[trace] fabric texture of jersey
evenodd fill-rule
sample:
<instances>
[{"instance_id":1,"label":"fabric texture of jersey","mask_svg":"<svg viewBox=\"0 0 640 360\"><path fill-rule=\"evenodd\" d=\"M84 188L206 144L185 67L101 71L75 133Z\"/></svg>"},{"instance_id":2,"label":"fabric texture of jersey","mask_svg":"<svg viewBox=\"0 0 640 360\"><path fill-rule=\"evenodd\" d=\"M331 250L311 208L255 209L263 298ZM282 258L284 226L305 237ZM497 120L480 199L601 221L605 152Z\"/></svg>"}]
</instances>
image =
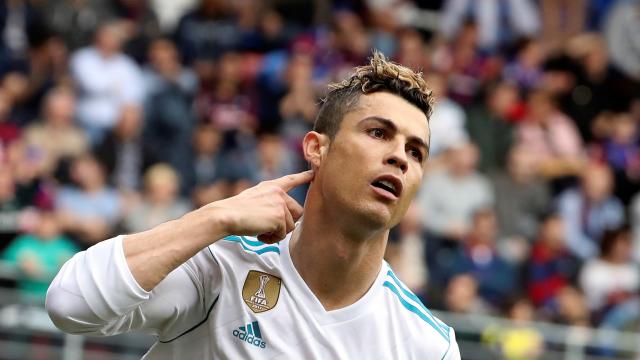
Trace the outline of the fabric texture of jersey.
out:
<instances>
[{"instance_id":1,"label":"fabric texture of jersey","mask_svg":"<svg viewBox=\"0 0 640 360\"><path fill-rule=\"evenodd\" d=\"M279 359L301 358L308 359L461 359L453 329L438 320L398 278L384 260L375 282L364 296L352 305L336 310L326 311L294 267L289 252L290 235L279 244L264 244L251 237L229 236L206 248L172 272L149 293L141 288L133 277L126 263L122 247L122 236L110 239L74 256L62 269L49 289L46 306L55 324L64 330L78 334L111 335L134 331L154 334L159 338L143 359L235 359L244 358Z\"/></svg>"}]
</instances>

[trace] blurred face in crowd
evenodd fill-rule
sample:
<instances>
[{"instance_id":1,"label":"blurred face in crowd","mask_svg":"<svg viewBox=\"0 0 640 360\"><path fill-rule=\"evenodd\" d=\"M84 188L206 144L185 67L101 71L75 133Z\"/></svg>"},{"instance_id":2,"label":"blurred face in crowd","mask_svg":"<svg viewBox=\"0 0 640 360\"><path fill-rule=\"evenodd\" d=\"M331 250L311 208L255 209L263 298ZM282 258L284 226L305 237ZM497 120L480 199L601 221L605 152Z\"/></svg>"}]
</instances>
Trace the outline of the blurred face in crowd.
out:
<instances>
[{"instance_id":1,"label":"blurred face in crowd","mask_svg":"<svg viewBox=\"0 0 640 360\"><path fill-rule=\"evenodd\" d=\"M553 112L555 110L555 106L552 97L550 93L542 91L534 91L530 93L527 103L527 106L529 114L530 119L535 122L544 123L548 121L549 117Z\"/></svg>"},{"instance_id":2,"label":"blurred face in crowd","mask_svg":"<svg viewBox=\"0 0 640 360\"><path fill-rule=\"evenodd\" d=\"M222 56L219 60L218 67L218 79L222 82L227 82L236 83L241 81L242 75L242 66L243 62L240 54L232 52L228 52Z\"/></svg>"},{"instance_id":3,"label":"blurred face in crowd","mask_svg":"<svg viewBox=\"0 0 640 360\"><path fill-rule=\"evenodd\" d=\"M525 66L529 68L538 68L544 59L544 55L542 47L539 41L532 40L519 52L518 57L519 61Z\"/></svg>"},{"instance_id":4,"label":"blurred face in crowd","mask_svg":"<svg viewBox=\"0 0 640 360\"><path fill-rule=\"evenodd\" d=\"M430 72L426 77L426 81L432 91L432 93L435 97L436 101L445 98L447 94L447 78L443 74L435 72Z\"/></svg>"},{"instance_id":5,"label":"blurred face in crowd","mask_svg":"<svg viewBox=\"0 0 640 360\"><path fill-rule=\"evenodd\" d=\"M602 36L594 34L581 34L571 40L568 45L568 52L579 60L588 75L598 75L605 71L608 65L608 54L606 44Z\"/></svg>"},{"instance_id":6,"label":"blurred face in crowd","mask_svg":"<svg viewBox=\"0 0 640 360\"><path fill-rule=\"evenodd\" d=\"M180 66L178 53L174 44L170 41L164 39L160 39L154 41L151 45L149 51L149 61L151 64L159 73L164 75L171 74L177 70Z\"/></svg>"},{"instance_id":7,"label":"blurred face in crowd","mask_svg":"<svg viewBox=\"0 0 640 360\"><path fill-rule=\"evenodd\" d=\"M2 122L6 120L10 113L12 105L11 100L8 93L7 92L0 88L0 122Z\"/></svg>"},{"instance_id":8,"label":"blurred face in crowd","mask_svg":"<svg viewBox=\"0 0 640 360\"><path fill-rule=\"evenodd\" d=\"M519 100L518 90L514 85L504 82L497 85L491 92L488 99L488 107L490 111L500 116L505 117L513 108Z\"/></svg>"},{"instance_id":9,"label":"blurred face in crowd","mask_svg":"<svg viewBox=\"0 0 640 360\"><path fill-rule=\"evenodd\" d=\"M36 234L40 239L45 240L51 240L60 235L61 228L60 223L56 216L54 212L47 211L39 212L39 219L38 224L36 228Z\"/></svg>"},{"instance_id":10,"label":"blurred face in crowd","mask_svg":"<svg viewBox=\"0 0 640 360\"><path fill-rule=\"evenodd\" d=\"M516 302L511 308L509 312L509 316L512 320L517 321L523 322L530 321L533 319L535 313L532 304L528 301L523 299Z\"/></svg>"},{"instance_id":11,"label":"blurred face in crowd","mask_svg":"<svg viewBox=\"0 0 640 360\"><path fill-rule=\"evenodd\" d=\"M72 164L71 173L72 179L82 188L87 191L98 190L104 186L105 182L105 177L103 168L96 159L88 155L77 158Z\"/></svg>"},{"instance_id":12,"label":"blurred face in crowd","mask_svg":"<svg viewBox=\"0 0 640 360\"><path fill-rule=\"evenodd\" d=\"M50 124L54 126L67 126L73 124L75 109L75 97L71 91L58 89L49 94L46 99L45 106L45 120Z\"/></svg>"},{"instance_id":13,"label":"blurred face in crowd","mask_svg":"<svg viewBox=\"0 0 640 360\"><path fill-rule=\"evenodd\" d=\"M564 248L564 238L565 230L564 223L561 217L557 216L551 216L544 221L541 225L540 232L540 237L541 241L543 241L547 248L554 250L559 250Z\"/></svg>"},{"instance_id":14,"label":"blurred face in crowd","mask_svg":"<svg viewBox=\"0 0 640 360\"><path fill-rule=\"evenodd\" d=\"M273 134L269 134L267 135L262 135L260 138L257 146L258 154L263 164L268 167L275 166L279 163L282 157L283 153L283 146L281 138L277 135Z\"/></svg>"},{"instance_id":15,"label":"blurred face in crowd","mask_svg":"<svg viewBox=\"0 0 640 360\"><path fill-rule=\"evenodd\" d=\"M526 182L532 179L536 174L536 167L537 159L536 155L526 149L525 147L516 145L510 150L509 154L507 167L510 175L512 178L519 182Z\"/></svg>"},{"instance_id":16,"label":"blurred face in crowd","mask_svg":"<svg viewBox=\"0 0 640 360\"><path fill-rule=\"evenodd\" d=\"M425 55L425 47L424 42L420 34L416 31L411 30L407 30L402 33L398 41L399 45L398 54L399 62L406 66L415 70L424 69L429 67L430 58Z\"/></svg>"},{"instance_id":17,"label":"blurred face in crowd","mask_svg":"<svg viewBox=\"0 0 640 360\"><path fill-rule=\"evenodd\" d=\"M464 313L471 312L475 301L477 297L477 291L478 285L475 279L471 275L465 274L458 275L451 279L446 290L445 299L448 310L459 313Z\"/></svg>"},{"instance_id":18,"label":"blurred face in crowd","mask_svg":"<svg viewBox=\"0 0 640 360\"><path fill-rule=\"evenodd\" d=\"M479 153L477 147L471 143L466 143L452 149L450 153L450 171L456 176L466 176L475 172L479 159Z\"/></svg>"},{"instance_id":19,"label":"blurred face in crowd","mask_svg":"<svg viewBox=\"0 0 640 360\"><path fill-rule=\"evenodd\" d=\"M125 140L129 140L136 139L140 133L142 127L143 119L142 107L135 105L125 105L122 109L120 117L115 130L119 138Z\"/></svg>"},{"instance_id":20,"label":"blurred face in crowd","mask_svg":"<svg viewBox=\"0 0 640 360\"><path fill-rule=\"evenodd\" d=\"M588 320L590 314L583 295L575 287L567 286L560 290L556 296L556 300L558 304L558 311L561 317L571 324L575 324L588 325Z\"/></svg>"},{"instance_id":21,"label":"blurred face in crowd","mask_svg":"<svg viewBox=\"0 0 640 360\"><path fill-rule=\"evenodd\" d=\"M287 82L290 86L295 87L296 85L301 86L309 87L311 83L312 79L313 65L313 60L310 55L306 54L297 54L291 58L288 64L286 78Z\"/></svg>"},{"instance_id":22,"label":"blurred face in crowd","mask_svg":"<svg viewBox=\"0 0 640 360\"><path fill-rule=\"evenodd\" d=\"M120 52L121 50L124 39L124 35L123 30L117 23L111 23L104 25L98 29L96 36L95 44L99 51L106 57L111 56Z\"/></svg>"},{"instance_id":23,"label":"blurred face in crowd","mask_svg":"<svg viewBox=\"0 0 640 360\"><path fill-rule=\"evenodd\" d=\"M638 125L630 113L622 113L615 116L612 123L611 130L611 139L620 144L632 144L636 139L638 132Z\"/></svg>"},{"instance_id":24,"label":"blurred face in crowd","mask_svg":"<svg viewBox=\"0 0 640 360\"><path fill-rule=\"evenodd\" d=\"M0 202L9 200L14 197L15 189L15 185L10 168L5 165L0 165Z\"/></svg>"},{"instance_id":25,"label":"blurred face in crowd","mask_svg":"<svg viewBox=\"0 0 640 360\"><path fill-rule=\"evenodd\" d=\"M194 144L195 150L198 155L208 156L213 155L219 150L221 143L222 138L220 132L213 126L209 124L199 126L194 135Z\"/></svg>"},{"instance_id":26,"label":"blurred face in crowd","mask_svg":"<svg viewBox=\"0 0 640 360\"><path fill-rule=\"evenodd\" d=\"M310 132L305 138L304 143L306 160L310 162L316 171L313 188L320 193L320 201L330 204L332 213L327 215L341 214L337 222L347 222L354 231L364 231L389 229L399 223L406 212L420 185L428 153L429 128L426 116L419 108L400 97L386 92L377 92L359 96L356 108L345 114L333 139L329 139L327 135Z\"/></svg>"},{"instance_id":27,"label":"blurred face in crowd","mask_svg":"<svg viewBox=\"0 0 640 360\"><path fill-rule=\"evenodd\" d=\"M145 176L145 185L149 200L156 204L165 204L173 202L176 198L179 186L179 180L177 175L173 169L167 165L163 164L159 164L150 168Z\"/></svg>"},{"instance_id":28,"label":"blurred face in crowd","mask_svg":"<svg viewBox=\"0 0 640 360\"><path fill-rule=\"evenodd\" d=\"M473 227L471 230L471 235L475 241L490 244L494 242L497 232L497 223L495 214L493 210L489 209L485 209L480 211L474 215L473 223Z\"/></svg>"},{"instance_id":29,"label":"blurred face in crowd","mask_svg":"<svg viewBox=\"0 0 640 360\"><path fill-rule=\"evenodd\" d=\"M606 200L610 195L612 191L613 183L612 173L606 165L596 164L591 164L587 166L582 175L581 180L582 189L587 199L592 202L597 203Z\"/></svg>"},{"instance_id":30,"label":"blurred face in crowd","mask_svg":"<svg viewBox=\"0 0 640 360\"><path fill-rule=\"evenodd\" d=\"M618 234L613 241L614 242L609 251L609 254L603 254L610 262L618 264L623 264L628 262L631 260L632 250L632 242L631 233L628 231L623 231Z\"/></svg>"}]
</instances>

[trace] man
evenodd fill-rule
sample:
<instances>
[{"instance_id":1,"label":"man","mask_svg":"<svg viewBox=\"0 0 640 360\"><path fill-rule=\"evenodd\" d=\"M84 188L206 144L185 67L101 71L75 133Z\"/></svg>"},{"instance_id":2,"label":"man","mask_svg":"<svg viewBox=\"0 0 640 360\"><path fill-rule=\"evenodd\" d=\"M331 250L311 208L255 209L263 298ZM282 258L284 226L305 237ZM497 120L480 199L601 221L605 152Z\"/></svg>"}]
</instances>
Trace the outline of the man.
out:
<instances>
[{"instance_id":1,"label":"man","mask_svg":"<svg viewBox=\"0 0 640 360\"><path fill-rule=\"evenodd\" d=\"M304 155L313 170L262 183L233 197L217 201L146 232L116 237L76 255L61 271L48 291L47 308L54 323L64 330L78 334L109 335L130 331L145 331L157 335L159 340L146 355L146 359L263 358L314 358L461 359L453 330L434 317L394 274L382 259L390 229L400 221L420 185L428 152L428 118L431 108L431 94L420 74L388 62L376 52L369 66L359 67L351 78L333 87L321 109L314 129L303 138ZM304 209L285 193L290 189L311 181ZM259 234L257 239L244 236Z\"/></svg>"}]
</instances>

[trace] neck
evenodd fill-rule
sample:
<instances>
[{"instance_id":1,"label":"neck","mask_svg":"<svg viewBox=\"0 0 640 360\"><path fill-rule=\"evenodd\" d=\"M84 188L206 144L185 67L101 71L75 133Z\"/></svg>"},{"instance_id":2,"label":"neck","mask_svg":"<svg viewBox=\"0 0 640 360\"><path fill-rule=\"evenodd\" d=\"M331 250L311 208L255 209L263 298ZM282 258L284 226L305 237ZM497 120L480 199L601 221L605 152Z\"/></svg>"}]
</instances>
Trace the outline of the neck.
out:
<instances>
[{"instance_id":1,"label":"neck","mask_svg":"<svg viewBox=\"0 0 640 360\"><path fill-rule=\"evenodd\" d=\"M388 231L384 230L373 231L363 236L354 235L353 231L347 228L333 217L322 203L322 199L313 199L313 191L309 190L309 194L312 198L307 200L305 207L305 213L303 222L294 232L290 246L291 257L295 267L311 290L327 311L346 307L358 301L371 287L379 273L387 241Z\"/></svg>"}]
</instances>

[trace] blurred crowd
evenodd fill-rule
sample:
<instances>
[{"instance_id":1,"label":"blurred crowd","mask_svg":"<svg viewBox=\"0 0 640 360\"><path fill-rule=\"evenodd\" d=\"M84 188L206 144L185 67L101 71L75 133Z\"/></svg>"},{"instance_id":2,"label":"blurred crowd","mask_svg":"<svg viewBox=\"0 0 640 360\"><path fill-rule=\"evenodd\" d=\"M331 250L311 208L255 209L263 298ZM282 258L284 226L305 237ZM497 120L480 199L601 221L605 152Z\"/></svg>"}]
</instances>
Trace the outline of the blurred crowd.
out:
<instances>
[{"instance_id":1,"label":"blurred crowd","mask_svg":"<svg viewBox=\"0 0 640 360\"><path fill-rule=\"evenodd\" d=\"M395 61L422 72L438 100L431 121L430 164L420 193L403 222L392 231L387 257L404 281L432 307L462 313L494 314L520 321L539 320L635 330L640 322L640 24L640 1L626 0L241 0L4 0L0 4L0 257L20 270L19 290L27 297L43 299L49 281L73 253L115 234L142 231L207 203L236 194L255 183L305 169L299 142L311 127L327 84L341 79L378 49ZM507 337L494 328L486 337L508 351ZM529 339L531 355L543 348L532 333L516 334ZM305 189L298 189L294 197L304 202Z\"/></svg>"}]
</instances>

